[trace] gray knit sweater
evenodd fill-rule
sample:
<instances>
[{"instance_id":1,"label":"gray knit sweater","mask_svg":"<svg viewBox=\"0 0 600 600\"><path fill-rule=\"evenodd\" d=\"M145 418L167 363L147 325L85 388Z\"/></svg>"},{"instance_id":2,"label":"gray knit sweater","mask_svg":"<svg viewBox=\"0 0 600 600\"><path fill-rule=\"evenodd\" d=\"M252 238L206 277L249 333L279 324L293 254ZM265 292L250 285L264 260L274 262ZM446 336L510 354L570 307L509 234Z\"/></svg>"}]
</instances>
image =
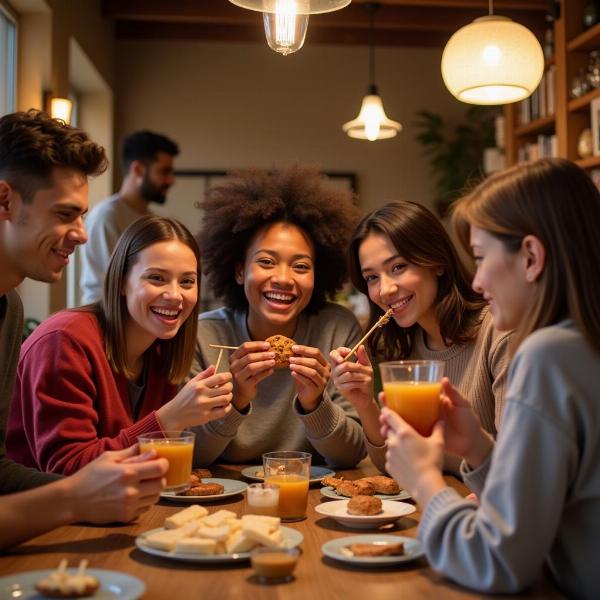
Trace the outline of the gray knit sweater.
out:
<instances>
[{"instance_id":1,"label":"gray knit sweater","mask_svg":"<svg viewBox=\"0 0 600 600\"><path fill-rule=\"evenodd\" d=\"M262 453L276 450L294 450L307 451L313 453L313 463L325 461L334 468L353 468L365 455L364 437L354 409L330 382L324 392L322 401L312 413L304 414L296 398L295 385L288 369L280 369L257 386L257 394L248 412L240 412L234 407L228 416L197 428L195 464L208 465L216 461L235 463L262 463ZM352 346L361 338L361 330L353 314L340 305L329 303L315 315L301 314L293 338L299 344L319 348L326 358L331 350L340 346ZM196 356L193 375L217 361L218 351L209 347L210 343L237 346L251 339L246 324L246 312L222 308L200 315ZM219 369L229 369L227 352Z\"/></svg>"},{"instance_id":2,"label":"gray knit sweater","mask_svg":"<svg viewBox=\"0 0 600 600\"><path fill-rule=\"evenodd\" d=\"M5 457L6 423L14 385L23 329L23 310L21 301L16 291L12 291L0 298L0 494L6 494L24 490L42 485L60 478L56 475L43 473L23 466Z\"/></svg>"},{"instance_id":3,"label":"gray knit sweater","mask_svg":"<svg viewBox=\"0 0 600 600\"><path fill-rule=\"evenodd\" d=\"M465 481L480 497L480 506L465 500L449 487L434 496L425 508L419 530L419 537L425 547L428 559L433 568L462 584L483 592L516 592L531 584L537 577L544 562L548 565L555 579L569 598L597 599L600 595L599 541L600 536L600 406L597 381L600 370L600 354L590 346L570 320L554 326L540 329L523 342L513 360L509 370L504 413L495 448L489 460L474 471L464 469Z\"/></svg>"}]
</instances>

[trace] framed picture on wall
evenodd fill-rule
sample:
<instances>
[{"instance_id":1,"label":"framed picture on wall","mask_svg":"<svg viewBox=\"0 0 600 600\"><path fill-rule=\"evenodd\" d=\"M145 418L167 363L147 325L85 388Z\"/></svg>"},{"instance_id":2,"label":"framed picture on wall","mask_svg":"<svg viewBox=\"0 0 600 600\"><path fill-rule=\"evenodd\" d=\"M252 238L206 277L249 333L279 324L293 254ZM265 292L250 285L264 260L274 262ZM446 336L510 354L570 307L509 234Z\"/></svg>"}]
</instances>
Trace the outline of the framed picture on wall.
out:
<instances>
[{"instance_id":1,"label":"framed picture on wall","mask_svg":"<svg viewBox=\"0 0 600 600\"><path fill-rule=\"evenodd\" d=\"M592 141L593 143L593 155L600 155L600 97L599 97L592 100L590 104L591 118Z\"/></svg>"}]
</instances>

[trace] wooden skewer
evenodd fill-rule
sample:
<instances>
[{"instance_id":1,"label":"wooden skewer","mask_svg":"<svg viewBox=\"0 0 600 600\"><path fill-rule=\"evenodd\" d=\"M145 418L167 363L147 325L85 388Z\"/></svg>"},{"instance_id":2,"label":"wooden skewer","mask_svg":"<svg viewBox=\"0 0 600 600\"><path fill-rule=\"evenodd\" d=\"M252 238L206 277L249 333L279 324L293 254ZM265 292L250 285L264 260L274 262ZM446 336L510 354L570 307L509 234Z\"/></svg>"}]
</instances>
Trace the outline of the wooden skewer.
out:
<instances>
[{"instance_id":1,"label":"wooden skewer","mask_svg":"<svg viewBox=\"0 0 600 600\"><path fill-rule=\"evenodd\" d=\"M239 346L217 345L219 344L209 344L209 347L216 349L225 350L235 350L239 348Z\"/></svg>"},{"instance_id":2,"label":"wooden skewer","mask_svg":"<svg viewBox=\"0 0 600 600\"><path fill-rule=\"evenodd\" d=\"M224 350L222 347L219 352L218 358L216 362L215 369L214 373L216 374L219 368L220 364L224 351Z\"/></svg>"},{"instance_id":3,"label":"wooden skewer","mask_svg":"<svg viewBox=\"0 0 600 600\"><path fill-rule=\"evenodd\" d=\"M381 327L387 323L390 319L393 313L393 309L388 309L378 320L362 338L351 350L349 354L344 358L342 362L345 362L352 357L355 352L356 352L360 345L364 343L373 332L376 328Z\"/></svg>"}]
</instances>

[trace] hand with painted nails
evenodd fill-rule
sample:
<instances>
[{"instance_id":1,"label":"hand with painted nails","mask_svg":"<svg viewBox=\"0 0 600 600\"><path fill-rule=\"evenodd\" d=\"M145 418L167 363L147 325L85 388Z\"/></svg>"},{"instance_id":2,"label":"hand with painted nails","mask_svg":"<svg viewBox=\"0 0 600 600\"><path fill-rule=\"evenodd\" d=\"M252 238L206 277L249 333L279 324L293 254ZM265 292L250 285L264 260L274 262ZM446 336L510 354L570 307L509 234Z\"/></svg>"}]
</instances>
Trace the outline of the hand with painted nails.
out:
<instances>
[{"instance_id":1,"label":"hand with painted nails","mask_svg":"<svg viewBox=\"0 0 600 600\"><path fill-rule=\"evenodd\" d=\"M275 354L270 348L270 343L263 341L250 341L243 344L231 354L229 362L231 374L233 378L233 405L240 411L245 409L256 396L256 388L258 384L273 373L275 368Z\"/></svg>"},{"instance_id":2,"label":"hand with painted nails","mask_svg":"<svg viewBox=\"0 0 600 600\"><path fill-rule=\"evenodd\" d=\"M291 374L295 381L298 399L305 412L313 412L318 406L322 398L323 392L329 380L331 372L330 366L321 352L318 348L300 345L294 345L292 348L294 355L289 358Z\"/></svg>"}]
</instances>

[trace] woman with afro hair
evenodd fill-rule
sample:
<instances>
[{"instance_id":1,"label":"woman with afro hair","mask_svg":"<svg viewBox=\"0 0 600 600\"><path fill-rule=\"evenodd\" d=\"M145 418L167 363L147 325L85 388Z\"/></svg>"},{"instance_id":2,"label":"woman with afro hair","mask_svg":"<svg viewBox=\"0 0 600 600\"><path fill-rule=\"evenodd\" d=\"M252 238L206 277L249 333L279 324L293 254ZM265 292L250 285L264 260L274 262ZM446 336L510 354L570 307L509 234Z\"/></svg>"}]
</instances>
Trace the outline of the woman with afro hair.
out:
<instances>
[{"instance_id":1,"label":"woman with afro hair","mask_svg":"<svg viewBox=\"0 0 600 600\"><path fill-rule=\"evenodd\" d=\"M333 348L353 345L361 338L361 329L353 314L343 306L326 301L342 288L346 278L346 249L359 215L350 193L332 186L316 169L297 165L276 173L256 170L235 172L222 184L212 188L203 204L204 215L199 236L204 272L215 295L223 300L224 307L200 315L193 375L217 361L219 351L209 345L214 344L238 347L224 353L221 369L231 371L233 378L232 410L223 418L197 427L196 463L207 465L216 461L234 463L260 462L263 452L282 450L309 451L313 456L313 462L325 462L336 468L353 468L366 454L362 429L354 410L330 382L330 368L326 357ZM276 368L275 353L266 338L279 334L293 339L292 354L284 368Z\"/></svg>"}]
</instances>

